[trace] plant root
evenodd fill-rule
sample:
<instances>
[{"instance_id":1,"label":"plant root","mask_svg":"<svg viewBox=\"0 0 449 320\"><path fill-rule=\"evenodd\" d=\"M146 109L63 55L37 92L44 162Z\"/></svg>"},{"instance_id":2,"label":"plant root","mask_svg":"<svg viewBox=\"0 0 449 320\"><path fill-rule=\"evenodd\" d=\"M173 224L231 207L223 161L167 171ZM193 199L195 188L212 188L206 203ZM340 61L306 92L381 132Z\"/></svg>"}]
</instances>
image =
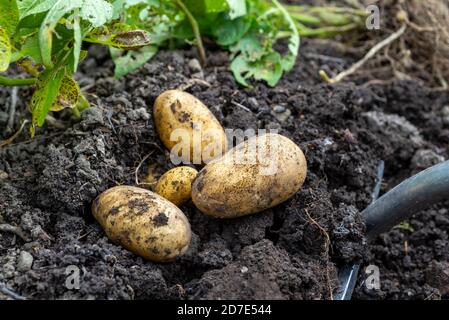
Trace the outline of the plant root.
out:
<instances>
[{"instance_id":1,"label":"plant root","mask_svg":"<svg viewBox=\"0 0 449 320\"><path fill-rule=\"evenodd\" d=\"M433 0L386 0L378 3L382 14L380 30L369 32L364 32L361 36L354 33L348 34L344 40L351 43L351 47L364 47L369 43L378 43L381 36L385 40L391 37L406 24L407 28L399 38L380 49L369 59L364 58L346 72L360 76L367 82L375 80L385 81L396 80L411 80L420 82L432 91L449 91L449 1ZM337 82L349 74L342 74L332 78L321 72L322 78L329 82Z\"/></svg>"},{"instance_id":2,"label":"plant root","mask_svg":"<svg viewBox=\"0 0 449 320\"><path fill-rule=\"evenodd\" d=\"M19 136L25 126L28 122L28 120L24 120L21 125L18 131L15 133L9 138L5 140L1 141L0 142L0 148L1 148L10 144Z\"/></svg>"},{"instance_id":3,"label":"plant root","mask_svg":"<svg viewBox=\"0 0 449 320\"><path fill-rule=\"evenodd\" d=\"M401 28L382 41L377 44L373 47L369 51L363 58L353 65L348 69L340 73L336 76L331 79L323 69L319 73L323 80L331 84L340 82L341 81L348 76L351 75L362 67L365 63L376 55L380 51L403 35L407 28L408 27L404 24Z\"/></svg>"},{"instance_id":4,"label":"plant root","mask_svg":"<svg viewBox=\"0 0 449 320\"><path fill-rule=\"evenodd\" d=\"M326 279L328 287L330 300L334 300L333 293L334 289L332 285L329 268L329 253L331 245L330 237L326 230L312 217L311 216L306 208L304 210L311 224L316 226L319 230L321 234L325 237L324 258L326 262Z\"/></svg>"},{"instance_id":5,"label":"plant root","mask_svg":"<svg viewBox=\"0 0 449 320\"><path fill-rule=\"evenodd\" d=\"M16 108L18 99L18 87L14 87L12 88L11 97L11 104L9 110L8 122L7 123L6 130L4 130L8 133L12 132L14 125L14 117L16 112Z\"/></svg>"},{"instance_id":6,"label":"plant root","mask_svg":"<svg viewBox=\"0 0 449 320\"><path fill-rule=\"evenodd\" d=\"M154 151L152 151L143 158L142 159L139 163L135 170L134 175L135 173L135 183L137 186L144 185L151 185L153 184L143 182L139 182L139 174L140 168L145 161L152 155Z\"/></svg>"}]
</instances>

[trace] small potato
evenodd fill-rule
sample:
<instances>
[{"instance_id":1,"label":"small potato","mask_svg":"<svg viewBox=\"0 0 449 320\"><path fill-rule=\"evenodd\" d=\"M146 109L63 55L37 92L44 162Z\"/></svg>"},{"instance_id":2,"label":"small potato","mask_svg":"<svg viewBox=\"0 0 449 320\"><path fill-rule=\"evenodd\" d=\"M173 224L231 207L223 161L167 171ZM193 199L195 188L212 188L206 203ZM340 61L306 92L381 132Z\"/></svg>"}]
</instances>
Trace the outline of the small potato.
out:
<instances>
[{"instance_id":1,"label":"small potato","mask_svg":"<svg viewBox=\"0 0 449 320\"><path fill-rule=\"evenodd\" d=\"M191 238L191 231L189 222L183 212L172 203L151 191L131 186L117 186L105 191L96 198L92 205L92 214L104 229L108 238L136 254L148 260L159 262L169 261L183 254L188 248Z\"/></svg>"},{"instance_id":2,"label":"small potato","mask_svg":"<svg viewBox=\"0 0 449 320\"><path fill-rule=\"evenodd\" d=\"M155 188L155 192L173 203L178 206L183 204L188 201L191 197L191 186L193 181L199 172L193 168L186 166L179 166L181 167L176 167L166 172L159 180Z\"/></svg>"},{"instance_id":3,"label":"small potato","mask_svg":"<svg viewBox=\"0 0 449 320\"><path fill-rule=\"evenodd\" d=\"M296 144L286 137L276 134L269 133L264 135L252 137L229 151L223 157L208 164L200 171L192 186L192 199L195 205L205 214L220 218L233 218L259 212L277 205L285 201L296 193L305 181L307 170L306 160L302 151Z\"/></svg>"},{"instance_id":4,"label":"small potato","mask_svg":"<svg viewBox=\"0 0 449 320\"><path fill-rule=\"evenodd\" d=\"M224 130L221 125L209 109L199 100L191 94L178 90L170 90L162 93L156 100L153 108L155 127L163 143L171 152L171 158L174 163L178 164L182 161L183 163L204 164L215 158L220 156L226 152L227 144L227 140Z\"/></svg>"}]
</instances>

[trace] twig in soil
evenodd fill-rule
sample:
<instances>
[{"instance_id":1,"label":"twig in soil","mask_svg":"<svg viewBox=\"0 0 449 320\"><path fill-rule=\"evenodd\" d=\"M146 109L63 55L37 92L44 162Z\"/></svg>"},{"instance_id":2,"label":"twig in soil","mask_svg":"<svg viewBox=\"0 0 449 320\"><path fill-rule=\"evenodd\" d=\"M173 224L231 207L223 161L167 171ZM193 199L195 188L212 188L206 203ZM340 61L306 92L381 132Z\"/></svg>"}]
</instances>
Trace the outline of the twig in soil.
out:
<instances>
[{"instance_id":1,"label":"twig in soil","mask_svg":"<svg viewBox=\"0 0 449 320\"><path fill-rule=\"evenodd\" d=\"M88 236L92 231L93 230L91 230L87 232L79 236L78 235L77 241L79 241Z\"/></svg>"},{"instance_id":2,"label":"twig in soil","mask_svg":"<svg viewBox=\"0 0 449 320\"><path fill-rule=\"evenodd\" d=\"M108 111L106 115L106 117L114 133L117 134L115 127L112 122L112 117L113 113L112 111Z\"/></svg>"},{"instance_id":3,"label":"twig in soil","mask_svg":"<svg viewBox=\"0 0 449 320\"><path fill-rule=\"evenodd\" d=\"M80 88L83 93L87 91L96 86L96 83L90 83L92 84L88 84L85 86Z\"/></svg>"},{"instance_id":4,"label":"twig in soil","mask_svg":"<svg viewBox=\"0 0 449 320\"><path fill-rule=\"evenodd\" d=\"M330 278L329 267L329 251L331 242L330 239L329 235L325 229L313 218L312 218L307 209L304 209L305 212L311 224L317 226L320 231L325 237L325 253L324 251L325 256L324 257L326 261L326 279L329 291L329 294L330 300L334 300L333 295L333 290Z\"/></svg>"},{"instance_id":5,"label":"twig in soil","mask_svg":"<svg viewBox=\"0 0 449 320\"><path fill-rule=\"evenodd\" d=\"M138 175L140 168L145 161L153 154L154 150L153 150L142 159L136 168L135 173L135 184L138 185L150 185L152 184L144 183L140 183L139 180Z\"/></svg>"},{"instance_id":6,"label":"twig in soil","mask_svg":"<svg viewBox=\"0 0 449 320\"><path fill-rule=\"evenodd\" d=\"M61 129L63 130L68 128L68 125L67 125L63 122L57 119L50 115L46 115L45 120L47 125L48 125L57 129Z\"/></svg>"},{"instance_id":7,"label":"twig in soil","mask_svg":"<svg viewBox=\"0 0 449 320\"><path fill-rule=\"evenodd\" d=\"M166 151L166 150L160 147L157 143L153 142L142 142L142 144L147 144L153 146L163 153L167 152Z\"/></svg>"},{"instance_id":8,"label":"twig in soil","mask_svg":"<svg viewBox=\"0 0 449 320\"><path fill-rule=\"evenodd\" d=\"M407 25L403 24L401 28L397 31L392 34L388 37L380 42L370 49L370 50L361 60L357 62L348 69L340 73L336 77L330 78L324 70L320 70L319 74L323 80L329 83L338 83L346 77L354 73L381 50L399 38L407 29Z\"/></svg>"},{"instance_id":9,"label":"twig in soil","mask_svg":"<svg viewBox=\"0 0 449 320\"><path fill-rule=\"evenodd\" d=\"M21 296L5 286L5 285L0 283L0 293L1 293L10 297L15 300L26 300L26 298L22 296Z\"/></svg>"},{"instance_id":10,"label":"twig in soil","mask_svg":"<svg viewBox=\"0 0 449 320\"><path fill-rule=\"evenodd\" d=\"M212 85L208 82L204 80L195 78L193 78L186 81L188 82L178 87L178 90L184 91L197 84L200 85L207 87L211 87Z\"/></svg>"},{"instance_id":11,"label":"twig in soil","mask_svg":"<svg viewBox=\"0 0 449 320\"><path fill-rule=\"evenodd\" d=\"M308 58L313 59L318 59L323 61L327 61L336 63L343 64L345 63L345 60L341 58L324 55L320 54L312 53L307 53L303 54Z\"/></svg>"},{"instance_id":12,"label":"twig in soil","mask_svg":"<svg viewBox=\"0 0 449 320\"><path fill-rule=\"evenodd\" d=\"M383 85L383 86L391 84L394 80L394 79L387 80L373 79L357 87L366 88L367 88L374 85L379 86Z\"/></svg>"},{"instance_id":13,"label":"twig in soil","mask_svg":"<svg viewBox=\"0 0 449 320\"><path fill-rule=\"evenodd\" d=\"M10 232L20 237L20 238L26 242L29 242L30 240L26 234L18 227L13 226L9 224L0 224L0 231L6 232Z\"/></svg>"},{"instance_id":14,"label":"twig in soil","mask_svg":"<svg viewBox=\"0 0 449 320\"><path fill-rule=\"evenodd\" d=\"M29 120L24 120L19 129L16 133L9 138L5 140L1 141L0 142L0 148L1 148L12 143L19 135L22 131L24 127L28 121Z\"/></svg>"},{"instance_id":15,"label":"twig in soil","mask_svg":"<svg viewBox=\"0 0 449 320\"><path fill-rule=\"evenodd\" d=\"M248 108L241 104L233 100L232 99L231 103L236 106L241 108L246 111L251 113L252 111Z\"/></svg>"},{"instance_id":16,"label":"twig in soil","mask_svg":"<svg viewBox=\"0 0 449 320\"><path fill-rule=\"evenodd\" d=\"M189 10L185 5L182 0L175 0L176 4L183 10L187 17L190 23L196 39L196 42L200 57L201 63L203 66L206 65L206 55L198 25L197 21Z\"/></svg>"},{"instance_id":17,"label":"twig in soil","mask_svg":"<svg viewBox=\"0 0 449 320\"><path fill-rule=\"evenodd\" d=\"M437 293L433 292L423 300L428 300L432 299L435 294L436 296L436 294ZM437 294L436 301L437 300L441 300L441 294Z\"/></svg>"},{"instance_id":18,"label":"twig in soil","mask_svg":"<svg viewBox=\"0 0 449 320\"><path fill-rule=\"evenodd\" d=\"M18 87L14 87L12 88L11 97L11 104L9 110L8 122L7 123L6 130L8 133L11 132L14 126L14 117L16 112L16 108L18 99Z\"/></svg>"}]
</instances>

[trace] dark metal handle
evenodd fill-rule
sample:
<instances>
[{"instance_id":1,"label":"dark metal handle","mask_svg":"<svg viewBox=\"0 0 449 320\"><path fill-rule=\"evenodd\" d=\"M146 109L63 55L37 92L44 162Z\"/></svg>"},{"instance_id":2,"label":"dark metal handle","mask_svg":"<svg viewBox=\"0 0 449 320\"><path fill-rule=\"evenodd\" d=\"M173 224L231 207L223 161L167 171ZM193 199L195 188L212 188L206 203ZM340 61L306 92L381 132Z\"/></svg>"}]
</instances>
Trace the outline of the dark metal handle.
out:
<instances>
[{"instance_id":1,"label":"dark metal handle","mask_svg":"<svg viewBox=\"0 0 449 320\"><path fill-rule=\"evenodd\" d=\"M426 207L444 200L449 200L449 161L446 161L427 169L406 180L385 194L365 209L362 213L367 229L367 239L371 240L381 233L389 230L403 220L408 218Z\"/></svg>"}]
</instances>

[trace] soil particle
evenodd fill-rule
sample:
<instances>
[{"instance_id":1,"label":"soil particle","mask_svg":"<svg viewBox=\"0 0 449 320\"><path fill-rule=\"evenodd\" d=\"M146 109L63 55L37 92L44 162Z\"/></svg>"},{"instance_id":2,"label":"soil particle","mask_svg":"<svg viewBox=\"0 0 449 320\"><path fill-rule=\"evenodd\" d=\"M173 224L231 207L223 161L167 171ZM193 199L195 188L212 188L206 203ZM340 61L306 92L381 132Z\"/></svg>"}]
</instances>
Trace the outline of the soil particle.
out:
<instances>
[{"instance_id":1,"label":"soil particle","mask_svg":"<svg viewBox=\"0 0 449 320\"><path fill-rule=\"evenodd\" d=\"M206 272L198 282L193 282L188 285L189 298L220 299L234 299L241 300L250 297L257 299L318 299L323 298L322 293L312 290L299 294L295 295L291 292L298 292L295 288L312 285L313 277L309 277L313 272L313 268L320 268L309 260L303 260L291 259L285 251L273 245L272 241L266 240L262 240L256 244L246 247L234 262L221 269L214 270Z\"/></svg>"},{"instance_id":2,"label":"soil particle","mask_svg":"<svg viewBox=\"0 0 449 320\"><path fill-rule=\"evenodd\" d=\"M164 226L168 224L168 218L166 214L162 212L159 213L159 214L154 217L153 218L152 220L154 225L157 227L159 227Z\"/></svg>"},{"instance_id":3,"label":"soil particle","mask_svg":"<svg viewBox=\"0 0 449 320\"><path fill-rule=\"evenodd\" d=\"M201 259L201 263L205 265L205 266L209 266L213 268L220 268L228 264L233 261L233 256L230 250L224 246L223 242L219 241L215 242L211 241L205 247L202 251L198 253L198 258Z\"/></svg>"},{"instance_id":4,"label":"soil particle","mask_svg":"<svg viewBox=\"0 0 449 320\"><path fill-rule=\"evenodd\" d=\"M17 270L21 272L25 272L31 269L33 262L33 256L29 253L26 251L21 251L18 258L17 263Z\"/></svg>"},{"instance_id":5,"label":"soil particle","mask_svg":"<svg viewBox=\"0 0 449 320\"><path fill-rule=\"evenodd\" d=\"M119 214L120 208L123 206L116 206L112 207L109 211L109 215L116 215L118 212Z\"/></svg>"},{"instance_id":6,"label":"soil particle","mask_svg":"<svg viewBox=\"0 0 449 320\"><path fill-rule=\"evenodd\" d=\"M141 215L147 212L148 212L149 208L148 202L143 199L139 198L137 199L133 199L129 200L127 205L129 209L132 209L137 215Z\"/></svg>"},{"instance_id":7,"label":"soil particle","mask_svg":"<svg viewBox=\"0 0 449 320\"><path fill-rule=\"evenodd\" d=\"M439 290L442 295L449 293L449 262L437 262L434 259L426 270L426 282L430 285Z\"/></svg>"},{"instance_id":8,"label":"soil particle","mask_svg":"<svg viewBox=\"0 0 449 320\"><path fill-rule=\"evenodd\" d=\"M419 170L423 170L439 163L444 161L445 159L443 156L439 155L435 152L433 150L425 149L419 149L421 150L417 150L413 157L411 161L411 165L415 168Z\"/></svg>"}]
</instances>

